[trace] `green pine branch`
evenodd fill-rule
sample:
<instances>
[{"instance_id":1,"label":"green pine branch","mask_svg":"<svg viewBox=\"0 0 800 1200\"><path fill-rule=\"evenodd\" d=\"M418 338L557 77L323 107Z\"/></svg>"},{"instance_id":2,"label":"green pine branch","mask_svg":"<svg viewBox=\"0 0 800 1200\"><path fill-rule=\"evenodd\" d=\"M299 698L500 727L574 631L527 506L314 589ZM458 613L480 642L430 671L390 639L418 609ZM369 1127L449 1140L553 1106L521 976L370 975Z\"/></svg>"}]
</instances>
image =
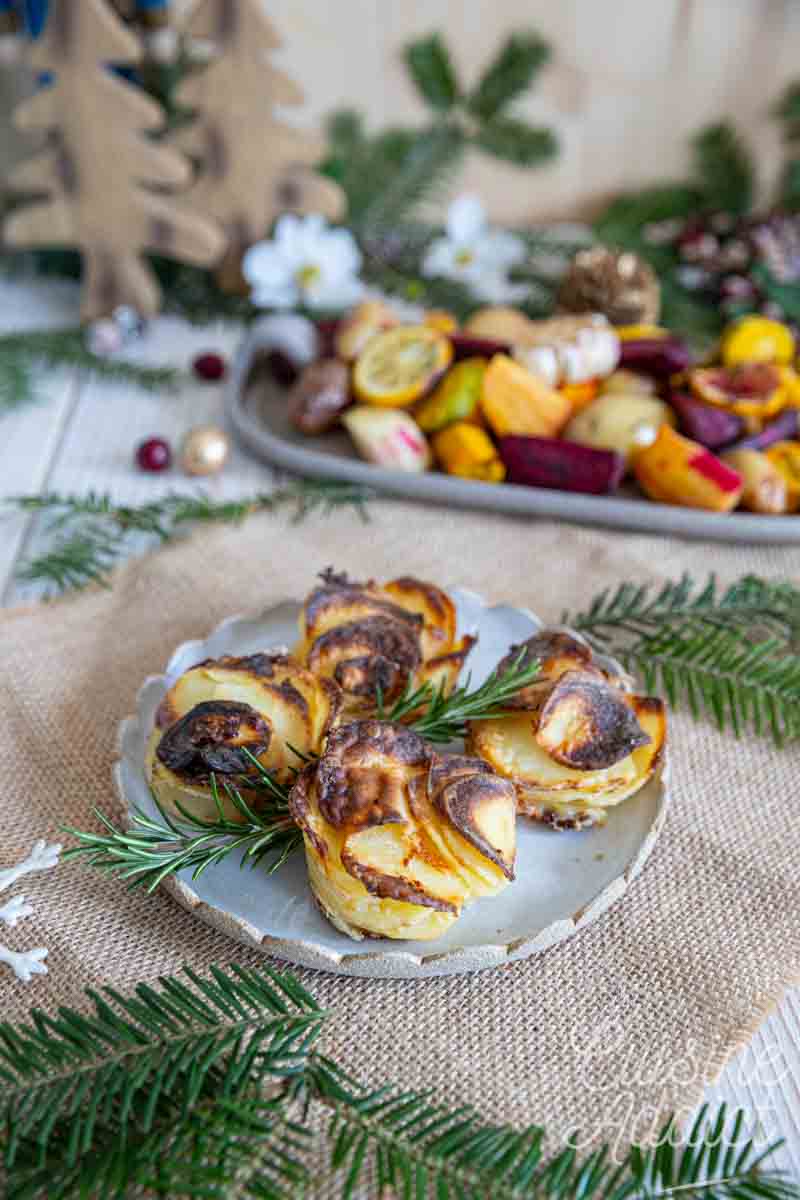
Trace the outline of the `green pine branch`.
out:
<instances>
[{"instance_id":1,"label":"green pine branch","mask_svg":"<svg viewBox=\"0 0 800 1200\"><path fill-rule=\"evenodd\" d=\"M597 648L618 658L626 668L641 675L648 689L664 694L674 707L685 703L694 716L709 715L721 729L731 728L736 736L748 728L758 735L770 735L778 745L800 736L800 590L787 582L771 582L749 575L722 589L712 576L699 586L686 574L676 582L668 582L659 589L625 583L599 594L584 612L563 615L564 622L583 633Z\"/></svg>"},{"instance_id":2,"label":"green pine branch","mask_svg":"<svg viewBox=\"0 0 800 1200\"><path fill-rule=\"evenodd\" d=\"M35 371L41 367L78 369L95 378L110 382L129 383L148 391L176 391L182 373L175 369L146 366L115 357L105 357L94 354L87 348L85 330L77 329L38 330L0 334L0 413L28 404L36 398Z\"/></svg>"},{"instance_id":3,"label":"green pine branch","mask_svg":"<svg viewBox=\"0 0 800 1200\"><path fill-rule=\"evenodd\" d=\"M410 43L405 47L404 57L407 68L412 79L423 98L431 108L444 112L450 110L460 97L460 89L451 57L442 37L438 32Z\"/></svg>"},{"instance_id":4,"label":"green pine branch","mask_svg":"<svg viewBox=\"0 0 800 1200\"><path fill-rule=\"evenodd\" d=\"M549 45L537 33L513 33L486 69L479 82L467 99L467 106L470 113L481 121L492 121L514 100L521 96L532 84L537 74L549 60L551 53Z\"/></svg>"},{"instance_id":5,"label":"green pine branch","mask_svg":"<svg viewBox=\"0 0 800 1200\"><path fill-rule=\"evenodd\" d=\"M236 523L257 512L289 509L295 522L317 513L326 515L350 506L366 521L366 504L374 495L369 489L352 484L321 480L296 480L267 493L259 493L237 500L216 500L202 493L170 493L160 499L135 506L118 504L106 493L89 492L84 496L49 493L8 498L5 502L7 509L44 515L47 519L46 531L53 539L47 549L20 564L15 577L22 582L43 585L50 596L96 584L106 585L110 572L128 550L132 536L146 534L167 544L195 524Z\"/></svg>"},{"instance_id":6,"label":"green pine branch","mask_svg":"<svg viewBox=\"0 0 800 1200\"><path fill-rule=\"evenodd\" d=\"M755 172L752 159L741 137L733 126L725 121L703 128L692 140L695 176L703 197L704 206L712 210L717 209L737 214L749 212L753 202L755 186Z\"/></svg>"},{"instance_id":7,"label":"green pine branch","mask_svg":"<svg viewBox=\"0 0 800 1200\"><path fill-rule=\"evenodd\" d=\"M358 1196L373 1182L377 1193L406 1197L515 1200L546 1196L550 1200L664 1200L677 1194L732 1200L798 1200L800 1187L770 1166L780 1142L759 1150L746 1134L743 1112L730 1121L724 1105L712 1116L704 1107L683 1143L670 1120L653 1147L632 1147L616 1166L605 1146L581 1156L572 1145L547 1153L544 1128L486 1124L468 1106L446 1107L426 1093L403 1090L388 1083L376 1091L364 1088L318 1047L327 1016L291 974L234 967L200 976L188 969L125 996L111 988L87 992L90 1012L62 1008L56 1018L35 1011L29 1024L0 1026L0 1144L11 1194L18 1200L48 1195L48 1200L150 1194L157 1196L276 1200L308 1193L320 1180L311 1176L307 1160L312 1143L308 1116L327 1110L331 1178L337 1178L343 1200Z\"/></svg>"}]
</instances>

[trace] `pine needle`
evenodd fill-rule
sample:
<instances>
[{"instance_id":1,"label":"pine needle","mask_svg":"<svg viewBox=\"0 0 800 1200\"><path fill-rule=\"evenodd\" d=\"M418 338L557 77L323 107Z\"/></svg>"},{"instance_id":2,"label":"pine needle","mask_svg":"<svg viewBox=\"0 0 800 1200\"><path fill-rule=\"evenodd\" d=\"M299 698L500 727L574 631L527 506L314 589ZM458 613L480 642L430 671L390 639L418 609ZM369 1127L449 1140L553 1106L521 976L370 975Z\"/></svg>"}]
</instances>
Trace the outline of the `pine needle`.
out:
<instances>
[{"instance_id":1,"label":"pine needle","mask_svg":"<svg viewBox=\"0 0 800 1200\"><path fill-rule=\"evenodd\" d=\"M235 500L218 501L202 493L170 493L161 499L136 506L116 504L108 493L90 492L83 496L52 493L8 498L5 504L13 510L42 514L46 519L46 531L54 538L47 550L20 564L15 577L22 582L43 585L50 596L96 584L106 585L110 571L127 551L132 534L147 534L164 543L174 540L191 524L236 523L257 512L288 509L296 523L314 514L329 515L343 508L353 507L362 520L367 520L367 502L373 498L371 490L357 485L323 480L296 480L270 491Z\"/></svg>"}]
</instances>

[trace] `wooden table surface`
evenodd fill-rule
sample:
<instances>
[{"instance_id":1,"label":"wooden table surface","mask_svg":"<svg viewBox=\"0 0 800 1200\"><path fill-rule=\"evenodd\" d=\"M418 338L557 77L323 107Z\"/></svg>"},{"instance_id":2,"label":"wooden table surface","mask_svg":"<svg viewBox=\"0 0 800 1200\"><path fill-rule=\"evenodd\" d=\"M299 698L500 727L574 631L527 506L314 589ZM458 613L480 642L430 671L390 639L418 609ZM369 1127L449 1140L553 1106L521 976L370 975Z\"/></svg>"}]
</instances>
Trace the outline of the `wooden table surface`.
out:
<instances>
[{"instance_id":1,"label":"wooden table surface","mask_svg":"<svg viewBox=\"0 0 800 1200\"><path fill-rule=\"evenodd\" d=\"M133 447L147 435L160 434L176 442L189 425L221 420L222 388L190 379L177 395L150 395L126 386L90 383L71 371L41 371L39 379L40 402L0 418L0 497L48 490L66 492L108 491L119 501L140 502L185 484L174 471L158 477L136 471L132 464ZM713 1105L723 1100L758 1117L761 1138L785 1137L787 1144L781 1155L782 1166L800 1179L800 987L790 991L748 1045L729 1064L718 1081L708 1088L707 1098ZM72 284L50 281L0 282L0 330L74 325L77 311L77 292ZM234 326L193 327L171 316L156 321L143 340L125 352L128 356L152 363L187 367L196 353L210 349L231 354L241 334ZM36 519L17 515L4 518L0 530L0 589L6 606L36 599L35 590L15 584L14 570L39 542ZM234 447L231 466L218 478L203 482L204 489L222 498L268 488L269 469Z\"/></svg>"}]
</instances>

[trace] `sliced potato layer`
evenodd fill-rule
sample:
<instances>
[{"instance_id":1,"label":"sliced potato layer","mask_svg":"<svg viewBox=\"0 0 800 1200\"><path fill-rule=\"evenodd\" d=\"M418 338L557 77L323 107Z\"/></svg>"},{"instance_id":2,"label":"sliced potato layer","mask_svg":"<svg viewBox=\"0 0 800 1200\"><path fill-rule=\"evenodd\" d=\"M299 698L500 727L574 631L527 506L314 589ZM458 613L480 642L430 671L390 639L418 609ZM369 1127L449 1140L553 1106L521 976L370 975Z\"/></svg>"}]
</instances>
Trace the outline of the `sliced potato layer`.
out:
<instances>
[{"instance_id":1,"label":"sliced potato layer","mask_svg":"<svg viewBox=\"0 0 800 1200\"><path fill-rule=\"evenodd\" d=\"M509 781L498 778L487 764L464 756L437 755L414 731L384 722L363 719L337 728L329 735L323 756L300 774L291 793L290 810L303 831L311 886L322 911L335 926L358 940L366 935L419 940L439 937L457 918L465 902L474 897L496 894L513 878L515 851L515 794Z\"/></svg>"},{"instance_id":2,"label":"sliced potato layer","mask_svg":"<svg viewBox=\"0 0 800 1200\"><path fill-rule=\"evenodd\" d=\"M445 592L431 584L404 576L380 586L374 582L358 583L330 570L322 573L321 584L308 596L301 615L298 655L313 673L333 679L343 691L345 710L349 715L366 715L375 711L378 696L389 702L400 696L408 685L418 686L427 680L452 690L474 639L466 637L457 640L455 607Z\"/></svg>"},{"instance_id":3,"label":"sliced potato layer","mask_svg":"<svg viewBox=\"0 0 800 1200\"><path fill-rule=\"evenodd\" d=\"M654 773L661 758L666 736L666 713L662 701L631 694L625 677L605 671L596 663L588 643L562 630L542 630L521 646L513 647L499 665L501 671L521 657L525 663L540 661L539 677L508 704L509 716L471 723L467 744L468 751L484 759L498 774L515 783L518 811L559 828L581 828L605 822L607 809L637 792Z\"/></svg>"},{"instance_id":4,"label":"sliced potato layer","mask_svg":"<svg viewBox=\"0 0 800 1200\"><path fill-rule=\"evenodd\" d=\"M246 751L256 756L264 767L282 778L300 763L299 755L318 754L324 736L335 721L340 705L339 690L330 679L319 679L289 655L260 653L245 657L228 657L202 662L182 675L160 703L148 755L148 771L151 784L161 804L173 809L180 806L205 818L213 818L217 811L209 785L212 773L221 781L228 777L246 790L252 763ZM226 813L235 819L236 809L226 801Z\"/></svg>"}]
</instances>

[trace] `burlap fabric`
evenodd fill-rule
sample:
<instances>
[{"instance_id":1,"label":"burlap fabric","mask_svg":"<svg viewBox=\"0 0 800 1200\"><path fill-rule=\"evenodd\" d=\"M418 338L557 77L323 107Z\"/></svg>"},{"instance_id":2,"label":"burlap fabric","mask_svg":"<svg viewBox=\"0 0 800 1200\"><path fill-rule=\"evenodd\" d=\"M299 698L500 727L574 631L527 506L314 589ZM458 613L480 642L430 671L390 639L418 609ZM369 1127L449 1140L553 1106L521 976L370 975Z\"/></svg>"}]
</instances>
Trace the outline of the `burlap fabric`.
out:
<instances>
[{"instance_id":1,"label":"burlap fabric","mask_svg":"<svg viewBox=\"0 0 800 1200\"><path fill-rule=\"evenodd\" d=\"M546 1123L556 1136L576 1130L623 1141L668 1109L685 1110L800 973L800 824L796 817L797 752L750 738L734 739L679 715L672 724L674 806L654 856L619 904L579 936L531 960L477 975L421 981L371 981L300 971L303 981L333 1014L326 1047L365 1081L401 1080L408 1086L434 1086L444 1100L475 1103L491 1119ZM351 513L294 526L282 517L257 517L239 529L204 531L188 542L126 565L110 590L2 616L0 623L0 866L16 861L37 837L59 838L59 825L91 826L90 807L113 804L109 779L118 721L133 709L135 692L146 674L160 671L175 644L203 634L223 617L305 594L317 569L331 563L360 577L411 573L476 589L493 600L528 605L551 620L622 578L646 580L714 569L726 581L746 571L794 578L800 573L800 550L722 547L381 502L366 527ZM30 1005L82 1004L82 988L107 983L124 990L188 964L202 971L211 964L260 959L199 923L162 894L146 898L75 864L24 881L36 914L3 936L13 948L48 945L50 974L23 987L5 969L0 976L0 1010L6 1020L24 1019Z\"/></svg>"}]
</instances>

